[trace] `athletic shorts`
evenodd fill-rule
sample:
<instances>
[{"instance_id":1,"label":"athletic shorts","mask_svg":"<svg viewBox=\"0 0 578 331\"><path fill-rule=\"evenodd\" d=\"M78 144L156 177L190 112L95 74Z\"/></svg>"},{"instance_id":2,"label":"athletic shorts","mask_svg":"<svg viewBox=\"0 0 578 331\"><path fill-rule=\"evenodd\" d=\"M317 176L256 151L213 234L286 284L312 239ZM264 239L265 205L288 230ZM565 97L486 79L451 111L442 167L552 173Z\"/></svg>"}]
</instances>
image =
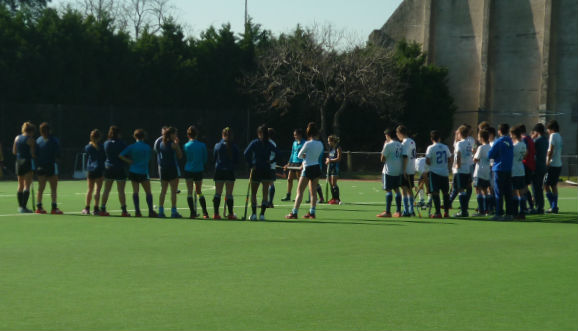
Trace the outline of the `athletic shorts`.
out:
<instances>
[{"instance_id":1,"label":"athletic shorts","mask_svg":"<svg viewBox=\"0 0 578 331\"><path fill-rule=\"evenodd\" d=\"M561 172L562 167L554 167L550 166L549 168L548 166L547 172L544 178L544 185L555 186L557 185Z\"/></svg>"},{"instance_id":2,"label":"athletic shorts","mask_svg":"<svg viewBox=\"0 0 578 331\"><path fill-rule=\"evenodd\" d=\"M112 168L105 168L104 173L104 175L105 179L109 180L124 181L127 179L127 175L126 171L124 167L114 167Z\"/></svg>"},{"instance_id":3,"label":"athletic shorts","mask_svg":"<svg viewBox=\"0 0 578 331\"><path fill-rule=\"evenodd\" d=\"M102 168L100 168L92 171L88 171L88 178L91 179L98 179L102 177L104 172Z\"/></svg>"},{"instance_id":4,"label":"athletic shorts","mask_svg":"<svg viewBox=\"0 0 578 331\"><path fill-rule=\"evenodd\" d=\"M169 167L162 167L164 168L159 167L159 176L161 181L171 181L178 178L180 176L178 168L175 166L171 166Z\"/></svg>"},{"instance_id":5,"label":"athletic shorts","mask_svg":"<svg viewBox=\"0 0 578 331\"><path fill-rule=\"evenodd\" d=\"M150 180L147 174L139 174L131 172L129 172L128 177L130 181L140 183Z\"/></svg>"},{"instance_id":6,"label":"athletic shorts","mask_svg":"<svg viewBox=\"0 0 578 331\"><path fill-rule=\"evenodd\" d=\"M270 176L272 182L276 181L277 176L276 171L276 169L270 169L271 175L270 174L271 178Z\"/></svg>"},{"instance_id":7,"label":"athletic shorts","mask_svg":"<svg viewBox=\"0 0 578 331\"><path fill-rule=\"evenodd\" d=\"M401 181L401 176L391 176L386 174L382 174L382 179L383 189L387 191L389 191L397 188L400 187Z\"/></svg>"},{"instance_id":8,"label":"athletic shorts","mask_svg":"<svg viewBox=\"0 0 578 331\"><path fill-rule=\"evenodd\" d=\"M16 163L15 168L17 177L18 176L23 176L32 171L33 171L33 169L31 159L20 159L16 161Z\"/></svg>"},{"instance_id":9,"label":"athletic shorts","mask_svg":"<svg viewBox=\"0 0 578 331\"><path fill-rule=\"evenodd\" d=\"M274 175L274 173L270 170L272 169L254 169L253 172L252 176L251 181L256 183L263 182L269 182L273 181L273 179L272 175Z\"/></svg>"},{"instance_id":10,"label":"athletic shorts","mask_svg":"<svg viewBox=\"0 0 578 331\"><path fill-rule=\"evenodd\" d=\"M56 171L55 166L54 164L47 164L45 165L38 165L36 168L36 175L39 176L43 176L50 177L56 175Z\"/></svg>"},{"instance_id":11,"label":"athletic shorts","mask_svg":"<svg viewBox=\"0 0 578 331\"><path fill-rule=\"evenodd\" d=\"M471 174L468 174L456 173L453 178L454 182L454 186L457 191L464 190L468 188L471 183L472 179L472 178Z\"/></svg>"},{"instance_id":12,"label":"athletic shorts","mask_svg":"<svg viewBox=\"0 0 578 331\"><path fill-rule=\"evenodd\" d=\"M413 188L414 186L414 174L413 174L405 176L401 175L401 186L404 187Z\"/></svg>"},{"instance_id":13,"label":"athletic shorts","mask_svg":"<svg viewBox=\"0 0 578 331\"><path fill-rule=\"evenodd\" d=\"M215 182L234 182L236 178L235 177L234 171L228 170L217 170L219 169L215 170L214 179Z\"/></svg>"},{"instance_id":14,"label":"athletic shorts","mask_svg":"<svg viewBox=\"0 0 578 331\"><path fill-rule=\"evenodd\" d=\"M188 180L197 181L202 181L203 179L203 172L194 172L184 171L184 173L183 177Z\"/></svg>"},{"instance_id":15,"label":"athletic shorts","mask_svg":"<svg viewBox=\"0 0 578 331\"><path fill-rule=\"evenodd\" d=\"M289 163L288 166L291 167L301 167L302 163ZM298 171L296 170L289 170L292 171Z\"/></svg>"},{"instance_id":16,"label":"athletic shorts","mask_svg":"<svg viewBox=\"0 0 578 331\"><path fill-rule=\"evenodd\" d=\"M339 177L340 173L340 169L339 165L335 163L331 163L329 169L329 176L334 176Z\"/></svg>"},{"instance_id":17,"label":"athletic shorts","mask_svg":"<svg viewBox=\"0 0 578 331\"><path fill-rule=\"evenodd\" d=\"M474 177L473 181L474 187L481 189L486 189L490 187L490 181L476 177Z\"/></svg>"},{"instance_id":18,"label":"athletic shorts","mask_svg":"<svg viewBox=\"0 0 578 331\"><path fill-rule=\"evenodd\" d=\"M524 166L525 172L525 184L527 185L531 185L534 177L534 171L530 170L527 166Z\"/></svg>"},{"instance_id":19,"label":"athletic shorts","mask_svg":"<svg viewBox=\"0 0 578 331\"><path fill-rule=\"evenodd\" d=\"M436 192L441 191L445 193L449 192L449 177L445 176L441 176L436 174L432 172L429 172L429 180L430 192Z\"/></svg>"},{"instance_id":20,"label":"athletic shorts","mask_svg":"<svg viewBox=\"0 0 578 331\"><path fill-rule=\"evenodd\" d=\"M517 177L512 177L512 186L514 190L520 190L527 186L526 184L526 180L525 176L515 176Z\"/></svg>"},{"instance_id":21,"label":"athletic shorts","mask_svg":"<svg viewBox=\"0 0 578 331\"><path fill-rule=\"evenodd\" d=\"M312 180L320 178L322 176L321 167L320 165L311 165L313 166L308 166L303 169L301 176L309 179Z\"/></svg>"}]
</instances>

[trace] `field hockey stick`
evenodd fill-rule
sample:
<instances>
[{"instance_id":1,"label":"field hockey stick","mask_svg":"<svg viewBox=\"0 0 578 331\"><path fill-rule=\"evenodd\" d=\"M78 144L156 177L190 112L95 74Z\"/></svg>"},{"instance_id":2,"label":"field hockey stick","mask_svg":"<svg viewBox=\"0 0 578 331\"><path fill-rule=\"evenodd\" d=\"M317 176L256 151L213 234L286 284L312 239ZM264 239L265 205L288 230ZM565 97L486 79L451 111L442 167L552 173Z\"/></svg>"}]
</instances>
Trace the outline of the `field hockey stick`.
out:
<instances>
[{"instance_id":1,"label":"field hockey stick","mask_svg":"<svg viewBox=\"0 0 578 331\"><path fill-rule=\"evenodd\" d=\"M244 209L244 215L242 219L242 220L246 220L247 216L248 204L250 191L252 179L253 173L253 169L252 167L250 171L249 182L246 197Z\"/></svg>"},{"instance_id":2,"label":"field hockey stick","mask_svg":"<svg viewBox=\"0 0 578 331\"><path fill-rule=\"evenodd\" d=\"M425 181L420 180L418 183L418 187L416 192L415 193L413 201L414 201L414 209L417 209L418 211L419 218L422 218L421 209L418 205L417 199L420 192L424 190L423 189Z\"/></svg>"}]
</instances>

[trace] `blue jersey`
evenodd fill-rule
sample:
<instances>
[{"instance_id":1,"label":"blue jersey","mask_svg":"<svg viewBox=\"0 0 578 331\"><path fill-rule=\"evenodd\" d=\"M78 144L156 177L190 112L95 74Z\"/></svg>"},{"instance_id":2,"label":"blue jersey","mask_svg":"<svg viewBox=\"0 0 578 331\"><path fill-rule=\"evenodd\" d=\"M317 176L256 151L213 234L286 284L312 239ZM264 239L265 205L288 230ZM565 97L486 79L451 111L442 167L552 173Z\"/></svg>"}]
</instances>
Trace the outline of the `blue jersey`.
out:
<instances>
[{"instance_id":1,"label":"blue jersey","mask_svg":"<svg viewBox=\"0 0 578 331\"><path fill-rule=\"evenodd\" d=\"M60 156L60 147L59 140L51 135L46 139L42 136L36 139L36 164L39 166L46 166L54 164L56 162L56 158Z\"/></svg>"},{"instance_id":2,"label":"blue jersey","mask_svg":"<svg viewBox=\"0 0 578 331\"><path fill-rule=\"evenodd\" d=\"M269 141L263 141L259 139L254 139L249 145L244 152L244 156L246 161L250 167L255 166L259 170L270 170L271 160L275 161L276 157L277 151L276 147Z\"/></svg>"},{"instance_id":3,"label":"blue jersey","mask_svg":"<svg viewBox=\"0 0 578 331\"><path fill-rule=\"evenodd\" d=\"M174 143L171 141L165 142L161 140L159 144L155 146L155 151L157 154L157 159L159 168L163 168L168 169L172 167L177 169L178 165L176 151L172 148Z\"/></svg>"},{"instance_id":4,"label":"blue jersey","mask_svg":"<svg viewBox=\"0 0 578 331\"><path fill-rule=\"evenodd\" d=\"M21 134L21 135L17 136L15 143L16 147L16 156L18 160L23 159L30 159L32 158L30 145L28 143L28 138L33 139L33 138Z\"/></svg>"},{"instance_id":5,"label":"blue jersey","mask_svg":"<svg viewBox=\"0 0 578 331\"><path fill-rule=\"evenodd\" d=\"M101 143L97 148L90 143L85 146L84 150L88 155L87 171L95 171L104 169L104 164L106 159L106 155L104 151L104 147Z\"/></svg>"},{"instance_id":6,"label":"blue jersey","mask_svg":"<svg viewBox=\"0 0 578 331\"><path fill-rule=\"evenodd\" d=\"M204 171L204 168L207 161L207 150L205 144L196 140L191 140L184 145L184 150L186 157L186 162L184 170L188 172L200 172Z\"/></svg>"},{"instance_id":7,"label":"blue jersey","mask_svg":"<svg viewBox=\"0 0 578 331\"><path fill-rule=\"evenodd\" d=\"M338 154L338 148L340 147L335 147L329 151L329 155L327 156L331 159L333 159L337 158ZM329 162L330 169L340 170L339 169L339 162L331 162L330 164Z\"/></svg>"},{"instance_id":8,"label":"blue jersey","mask_svg":"<svg viewBox=\"0 0 578 331\"><path fill-rule=\"evenodd\" d=\"M493 171L511 172L513 163L513 142L509 136L502 136L494 142L494 144L490 149L488 158L494 160L494 164L492 168Z\"/></svg>"},{"instance_id":9,"label":"blue jersey","mask_svg":"<svg viewBox=\"0 0 578 331\"><path fill-rule=\"evenodd\" d=\"M295 141L293 142L291 156L289 162L292 163L296 163L300 164L304 161L298 157L298 154L301 149L305 143L305 140L301 140L299 141Z\"/></svg>"},{"instance_id":10,"label":"blue jersey","mask_svg":"<svg viewBox=\"0 0 578 331\"><path fill-rule=\"evenodd\" d=\"M120 154L121 155L128 158L132 160L129 171L135 174L139 174L148 175L149 164L151 155L152 148L145 143L141 141L137 141L136 143L130 145L123 150Z\"/></svg>"},{"instance_id":11,"label":"blue jersey","mask_svg":"<svg viewBox=\"0 0 578 331\"><path fill-rule=\"evenodd\" d=\"M228 143L222 140L216 144L214 150L213 154L215 161L215 169L225 171L234 171L235 167L239 161L239 151L237 147L234 143Z\"/></svg>"},{"instance_id":12,"label":"blue jersey","mask_svg":"<svg viewBox=\"0 0 578 331\"><path fill-rule=\"evenodd\" d=\"M122 168L126 165L123 161L118 158L119 154L126 148L126 144L120 140L116 140L108 139L104 144L104 150L106 155L105 168L109 169L112 168Z\"/></svg>"}]
</instances>

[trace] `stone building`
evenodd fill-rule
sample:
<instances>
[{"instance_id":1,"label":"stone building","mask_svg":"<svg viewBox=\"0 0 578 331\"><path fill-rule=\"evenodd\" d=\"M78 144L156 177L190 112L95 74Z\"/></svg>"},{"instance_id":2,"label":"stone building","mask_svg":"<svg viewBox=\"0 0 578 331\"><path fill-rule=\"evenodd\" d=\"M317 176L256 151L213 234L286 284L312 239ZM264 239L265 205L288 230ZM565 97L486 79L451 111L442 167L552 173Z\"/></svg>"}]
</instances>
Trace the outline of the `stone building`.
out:
<instances>
[{"instance_id":1,"label":"stone building","mask_svg":"<svg viewBox=\"0 0 578 331\"><path fill-rule=\"evenodd\" d=\"M530 128L538 121L558 120L564 140L563 154L578 154L578 0L404 0L383 27L370 35L370 42L387 45L403 39L420 42L427 53L429 62L449 68L449 86L458 109L453 123L467 122L473 125L486 119L494 124L505 122L512 124L523 123Z\"/></svg>"}]
</instances>

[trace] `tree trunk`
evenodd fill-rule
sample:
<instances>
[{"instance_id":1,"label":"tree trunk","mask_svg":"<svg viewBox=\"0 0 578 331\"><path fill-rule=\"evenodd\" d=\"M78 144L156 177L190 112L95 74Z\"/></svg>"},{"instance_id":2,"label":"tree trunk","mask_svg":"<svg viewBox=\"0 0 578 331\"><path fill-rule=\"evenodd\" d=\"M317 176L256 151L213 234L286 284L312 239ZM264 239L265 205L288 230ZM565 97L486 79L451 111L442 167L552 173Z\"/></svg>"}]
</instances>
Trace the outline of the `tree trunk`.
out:
<instances>
[{"instance_id":1,"label":"tree trunk","mask_svg":"<svg viewBox=\"0 0 578 331\"><path fill-rule=\"evenodd\" d=\"M341 136L341 119L344 113L347 108L348 103L346 99L341 102L340 106L336 112L335 112L332 123L333 133L334 134L338 136Z\"/></svg>"}]
</instances>

